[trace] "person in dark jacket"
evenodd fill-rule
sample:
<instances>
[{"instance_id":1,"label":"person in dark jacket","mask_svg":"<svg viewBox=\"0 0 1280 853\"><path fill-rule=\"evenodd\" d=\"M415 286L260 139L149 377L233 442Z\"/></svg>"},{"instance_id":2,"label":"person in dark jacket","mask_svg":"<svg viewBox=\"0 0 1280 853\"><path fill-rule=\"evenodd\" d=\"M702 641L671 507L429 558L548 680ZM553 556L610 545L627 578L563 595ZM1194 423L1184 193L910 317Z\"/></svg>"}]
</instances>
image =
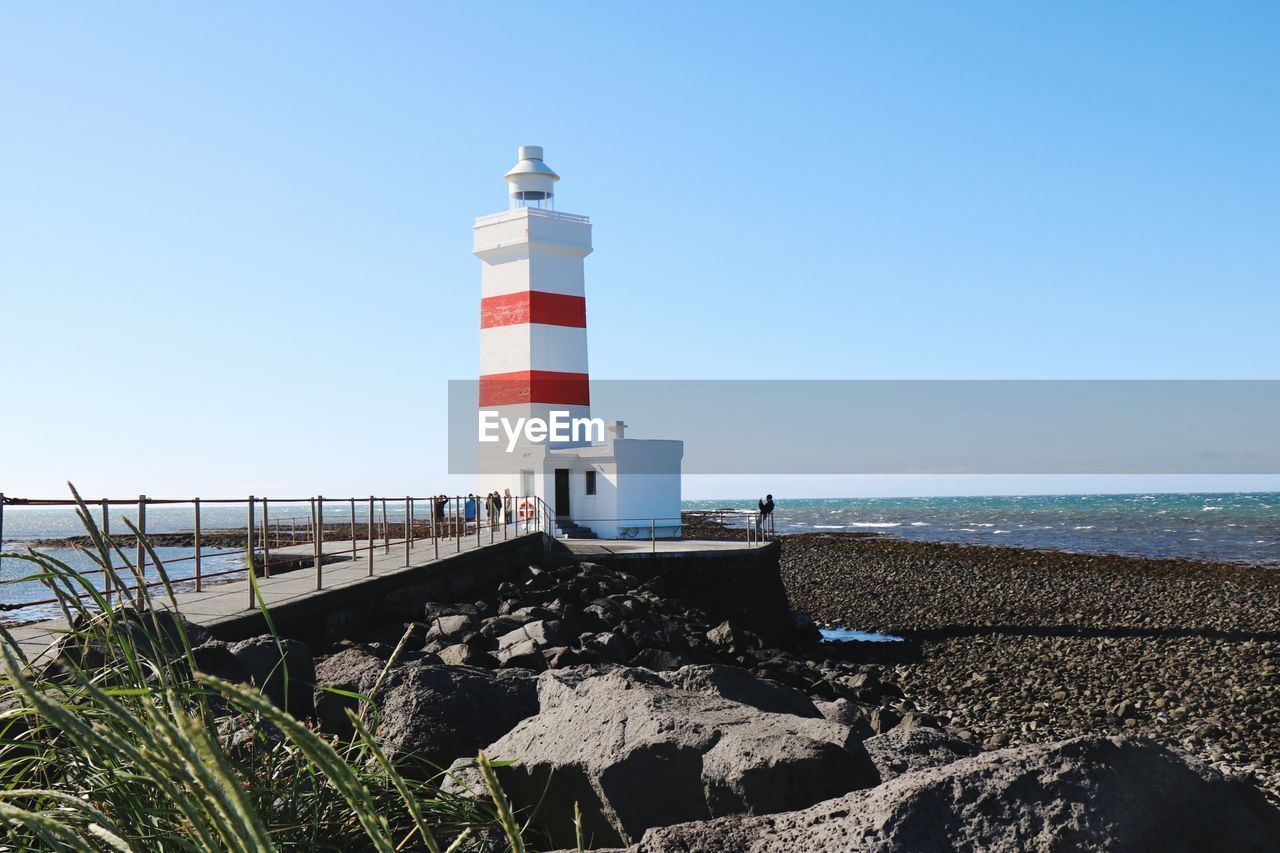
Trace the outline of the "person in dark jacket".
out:
<instances>
[{"instance_id":1,"label":"person in dark jacket","mask_svg":"<svg viewBox=\"0 0 1280 853\"><path fill-rule=\"evenodd\" d=\"M757 532L762 533L773 533L773 513L775 504L772 495L768 494L765 498L758 501L759 516L757 526Z\"/></svg>"}]
</instances>

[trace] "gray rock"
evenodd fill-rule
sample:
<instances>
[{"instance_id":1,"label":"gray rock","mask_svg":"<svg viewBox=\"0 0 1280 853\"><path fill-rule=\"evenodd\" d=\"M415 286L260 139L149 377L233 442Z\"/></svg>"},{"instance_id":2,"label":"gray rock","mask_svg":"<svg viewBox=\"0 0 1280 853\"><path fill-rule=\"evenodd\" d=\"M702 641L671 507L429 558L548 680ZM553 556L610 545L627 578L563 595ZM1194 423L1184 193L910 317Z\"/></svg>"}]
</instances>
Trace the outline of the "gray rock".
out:
<instances>
[{"instance_id":1,"label":"gray rock","mask_svg":"<svg viewBox=\"0 0 1280 853\"><path fill-rule=\"evenodd\" d=\"M887 732L864 740L864 745L880 773L882 780L886 781L909 772L945 765L981 753L981 748L939 729L920 727L899 727Z\"/></svg>"},{"instance_id":2,"label":"gray rock","mask_svg":"<svg viewBox=\"0 0 1280 853\"><path fill-rule=\"evenodd\" d=\"M581 645L584 649L598 654L602 661L610 663L622 663L626 661L627 650L625 641L617 634L610 632L604 632L595 634L587 634L580 638Z\"/></svg>"},{"instance_id":3,"label":"gray rock","mask_svg":"<svg viewBox=\"0 0 1280 853\"><path fill-rule=\"evenodd\" d=\"M505 792L521 807L538 805L537 822L555 844L572 844L574 802L581 803L586 834L597 844L631 843L647 829L685 820L735 814L775 812L802 807L856 788L877 784L879 777L864 749L845 727L817 718L767 712L711 694L675 689L662 683L662 677L644 670L616 670L600 677L558 671L541 676L539 694L547 698L541 711L486 748L488 757L517 762L498 770Z\"/></svg>"},{"instance_id":4,"label":"gray rock","mask_svg":"<svg viewBox=\"0 0 1280 853\"><path fill-rule=\"evenodd\" d=\"M346 708L358 712L359 700L325 690L329 688L369 696L385 664L383 660L358 648L349 648L318 661L315 668L315 689L313 694L316 717L323 731L346 738L352 734L353 730L345 713Z\"/></svg>"},{"instance_id":5,"label":"gray rock","mask_svg":"<svg viewBox=\"0 0 1280 853\"><path fill-rule=\"evenodd\" d=\"M429 630L426 635L426 643L447 645L457 642L472 629L473 617L463 614L441 616L433 621Z\"/></svg>"},{"instance_id":6,"label":"gray rock","mask_svg":"<svg viewBox=\"0 0 1280 853\"><path fill-rule=\"evenodd\" d=\"M497 659L501 667L510 668L519 668L540 670L546 668L546 661L538 644L533 639L526 639L498 649Z\"/></svg>"},{"instance_id":7,"label":"gray rock","mask_svg":"<svg viewBox=\"0 0 1280 853\"><path fill-rule=\"evenodd\" d=\"M990 752L941 766L904 775L869 790L859 791L788 814L719 819L650 830L632 853L694 853L731 850L747 853L788 853L799 850L927 851L958 850L1006 851L1095 850L1118 851L1280 851L1280 813L1252 785L1225 777L1200 762L1140 738L1089 737Z\"/></svg>"},{"instance_id":8,"label":"gray rock","mask_svg":"<svg viewBox=\"0 0 1280 853\"><path fill-rule=\"evenodd\" d=\"M496 674L466 667L407 665L400 668L394 683L379 698L380 723L378 733L379 742L393 755L401 758L411 754L442 767L459 757L473 758L480 748L500 737L522 720L538 712L536 681L528 674Z\"/></svg>"},{"instance_id":9,"label":"gray rock","mask_svg":"<svg viewBox=\"0 0 1280 853\"><path fill-rule=\"evenodd\" d=\"M509 614L510 618L520 624L552 618L554 614L545 608L538 606L527 606L516 609Z\"/></svg>"},{"instance_id":10,"label":"gray rock","mask_svg":"<svg viewBox=\"0 0 1280 853\"><path fill-rule=\"evenodd\" d=\"M833 701L820 701L813 703L824 719L845 725L854 731L858 738L865 741L875 735L869 721L871 708L867 706L856 703L844 698L838 698Z\"/></svg>"},{"instance_id":11,"label":"gray rock","mask_svg":"<svg viewBox=\"0 0 1280 853\"><path fill-rule=\"evenodd\" d=\"M485 620L479 630L479 634L484 637L495 640L501 636L519 627L521 623L508 616L496 616Z\"/></svg>"},{"instance_id":12,"label":"gray rock","mask_svg":"<svg viewBox=\"0 0 1280 853\"><path fill-rule=\"evenodd\" d=\"M733 627L728 621L724 621L719 625L706 633L706 639L715 646L723 648L728 648L733 645L735 639Z\"/></svg>"},{"instance_id":13,"label":"gray rock","mask_svg":"<svg viewBox=\"0 0 1280 853\"><path fill-rule=\"evenodd\" d=\"M541 619L523 625L499 637L498 642L499 651L505 648L531 640L541 648L547 648L563 645L572 638L567 637L559 621L547 619Z\"/></svg>"},{"instance_id":14,"label":"gray rock","mask_svg":"<svg viewBox=\"0 0 1280 853\"><path fill-rule=\"evenodd\" d=\"M314 712L313 686L316 682L315 662L309 648L299 641L263 635L238 642L230 647L230 652L247 675L250 683L258 688L275 704L300 719L312 716Z\"/></svg>"},{"instance_id":15,"label":"gray rock","mask_svg":"<svg viewBox=\"0 0 1280 853\"><path fill-rule=\"evenodd\" d=\"M249 674L231 651L229 644L215 640L209 640L203 644L192 649L192 655L196 668L200 671L232 682L243 683L249 681Z\"/></svg>"},{"instance_id":16,"label":"gray rock","mask_svg":"<svg viewBox=\"0 0 1280 853\"><path fill-rule=\"evenodd\" d=\"M458 643L441 649L437 656L442 664L454 666L469 666L489 669L497 667L499 662L494 656L474 646L463 643Z\"/></svg>"},{"instance_id":17,"label":"gray rock","mask_svg":"<svg viewBox=\"0 0 1280 853\"><path fill-rule=\"evenodd\" d=\"M889 707L881 706L872 709L869 716L869 723L873 731L877 734L883 734L897 726L901 722L902 716Z\"/></svg>"}]
</instances>

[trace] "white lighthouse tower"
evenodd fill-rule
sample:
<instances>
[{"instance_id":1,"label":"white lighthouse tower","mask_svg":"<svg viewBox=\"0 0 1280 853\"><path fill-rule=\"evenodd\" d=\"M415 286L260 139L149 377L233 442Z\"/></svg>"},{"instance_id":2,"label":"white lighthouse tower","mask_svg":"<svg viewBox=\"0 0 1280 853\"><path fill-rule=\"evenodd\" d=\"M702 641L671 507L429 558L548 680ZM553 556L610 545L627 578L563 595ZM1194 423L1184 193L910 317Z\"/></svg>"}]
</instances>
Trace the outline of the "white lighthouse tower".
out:
<instances>
[{"instance_id":1,"label":"white lighthouse tower","mask_svg":"<svg viewBox=\"0 0 1280 853\"><path fill-rule=\"evenodd\" d=\"M482 262L479 409L511 424L532 418L582 423L590 416L584 260L592 250L589 218L554 210L554 185L560 178L544 161L541 146L520 146L517 163L504 176L508 184L509 210L475 220L473 252ZM596 535L607 538L648 535L651 525L667 536L679 533L681 442L625 439L622 422L616 420L605 435L583 429L564 440L520 441L512 452L505 441L480 445L480 494L509 489L514 496L535 495L553 509L560 529L571 535Z\"/></svg>"}]
</instances>

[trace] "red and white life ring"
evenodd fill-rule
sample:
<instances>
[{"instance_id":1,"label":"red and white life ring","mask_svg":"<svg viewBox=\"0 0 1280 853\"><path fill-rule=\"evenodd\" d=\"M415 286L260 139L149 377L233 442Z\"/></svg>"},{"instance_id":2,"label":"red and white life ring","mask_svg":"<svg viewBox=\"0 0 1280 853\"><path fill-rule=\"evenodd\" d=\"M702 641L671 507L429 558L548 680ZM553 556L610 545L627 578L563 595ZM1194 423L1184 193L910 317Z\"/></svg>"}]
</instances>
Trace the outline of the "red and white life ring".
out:
<instances>
[{"instance_id":1,"label":"red and white life ring","mask_svg":"<svg viewBox=\"0 0 1280 853\"><path fill-rule=\"evenodd\" d=\"M528 520L534 518L534 505L528 501L522 501L518 507L518 518L521 520Z\"/></svg>"}]
</instances>

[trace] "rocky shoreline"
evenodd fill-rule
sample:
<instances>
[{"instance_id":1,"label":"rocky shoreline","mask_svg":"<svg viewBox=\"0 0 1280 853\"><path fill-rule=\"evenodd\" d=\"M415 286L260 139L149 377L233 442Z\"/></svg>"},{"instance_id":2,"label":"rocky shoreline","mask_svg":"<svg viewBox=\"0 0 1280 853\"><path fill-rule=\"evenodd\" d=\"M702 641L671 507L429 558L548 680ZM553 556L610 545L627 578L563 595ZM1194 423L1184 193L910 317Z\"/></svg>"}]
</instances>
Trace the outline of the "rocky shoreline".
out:
<instances>
[{"instance_id":1,"label":"rocky shoreline","mask_svg":"<svg viewBox=\"0 0 1280 853\"><path fill-rule=\"evenodd\" d=\"M914 542L884 537L809 534L785 537L781 567L791 606L823 623L902 635L913 643L912 660L897 663L884 674L953 734L988 748L1048 742L1076 736L1138 734L1197 756L1223 772L1248 778L1280 802L1280 571L1249 566Z\"/></svg>"},{"instance_id":2,"label":"rocky shoreline","mask_svg":"<svg viewBox=\"0 0 1280 853\"><path fill-rule=\"evenodd\" d=\"M256 685L273 701L328 735L349 738L356 693L370 697L379 744L406 772L431 777L449 768L446 788L483 801L488 796L473 761L481 749L494 761L503 788L530 827L529 849L576 848L578 810L587 847L659 853L736 850L1103 849L1280 850L1280 813L1253 785L1156 741L1186 746L1153 721L1161 696L1130 696L1118 667L1134 663L1119 650L1103 685L1041 657L1020 665L1003 610L982 608L983 630L942 639L932 632L963 629L964 601L942 614L926 593L961 597L953 585L983 586L975 555L917 552L877 540L794 537L737 563L739 590L724 590L723 566L643 576L643 561L594 564L552 550L534 566L513 567L495 587L466 600L429 600L415 619L387 618L371 630L321 646L263 635L228 643L188 625L198 668L224 678ZM794 604L826 620L920 635L905 644L823 644L807 616L788 613L781 598L784 578ZM1032 707L1017 734L1002 739L991 712L1015 708L1010 689ZM1076 694L1090 689L1127 706L1099 723ZM233 717L221 727L225 749L263 748ZM1048 578L1027 577L995 556L1005 583L1055 590ZM1035 641L1066 642L1041 598L1042 629ZM1224 673L1201 674L1185 653L1186 681L1240 683ZM1158 659L1146 635L1084 637L1086 643L1136 641ZM1240 583L1226 596L1265 597L1268 585ZM915 597L920 606L901 610L916 621L875 618ZM1247 749L1224 719L1220 732L1238 756ZM1211 717L1187 707L1186 725L1208 726ZM1078 658L1087 671L1100 658L1095 647ZM1220 737L1217 731L1199 736L1192 751ZM1192 693L1179 682L1176 700L1189 705ZM64 645L64 655L82 656L93 650ZM1236 632L1253 623L1243 617L1230 620ZM1273 709L1258 707L1259 719L1271 722ZM1139 601L1121 611L1139 619ZM1065 709L1085 708L1080 721Z\"/></svg>"}]
</instances>

